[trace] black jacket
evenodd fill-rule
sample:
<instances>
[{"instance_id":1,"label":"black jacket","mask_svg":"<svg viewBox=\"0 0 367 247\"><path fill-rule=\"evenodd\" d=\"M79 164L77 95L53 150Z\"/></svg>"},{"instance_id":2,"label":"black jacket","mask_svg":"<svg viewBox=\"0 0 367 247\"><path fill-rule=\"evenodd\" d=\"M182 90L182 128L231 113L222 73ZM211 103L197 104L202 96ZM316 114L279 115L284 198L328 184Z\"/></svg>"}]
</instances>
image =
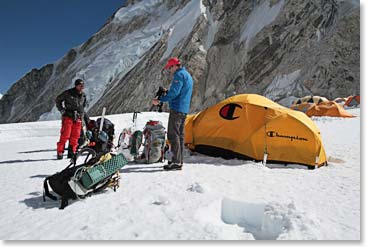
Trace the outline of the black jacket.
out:
<instances>
[{"instance_id":1,"label":"black jacket","mask_svg":"<svg viewBox=\"0 0 367 247\"><path fill-rule=\"evenodd\" d=\"M84 114L84 109L86 105L86 97L85 93L79 93L75 88L71 88L71 89L66 90L55 98L57 99L55 100L57 109L61 112L64 112L62 116L67 116L73 118L78 118L82 119Z\"/></svg>"}]
</instances>

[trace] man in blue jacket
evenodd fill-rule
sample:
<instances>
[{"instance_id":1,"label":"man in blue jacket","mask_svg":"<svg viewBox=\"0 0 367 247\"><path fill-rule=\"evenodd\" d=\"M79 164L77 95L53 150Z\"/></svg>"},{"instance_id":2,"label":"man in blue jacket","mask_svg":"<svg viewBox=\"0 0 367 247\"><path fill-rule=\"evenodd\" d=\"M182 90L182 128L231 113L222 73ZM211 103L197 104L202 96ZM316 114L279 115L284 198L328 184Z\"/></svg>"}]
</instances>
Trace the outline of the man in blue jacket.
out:
<instances>
[{"instance_id":1,"label":"man in blue jacket","mask_svg":"<svg viewBox=\"0 0 367 247\"><path fill-rule=\"evenodd\" d=\"M183 163L184 135L184 128L186 116L189 111L193 87L193 80L191 76L184 67L181 67L181 63L179 59L175 57L171 57L168 61L164 69L168 69L173 77L170 88L159 100L154 98L152 104L157 105L161 102L169 102L170 112L168 124L168 131L167 136L171 146L171 151L173 155L172 162L162 167L165 170L181 170Z\"/></svg>"}]
</instances>

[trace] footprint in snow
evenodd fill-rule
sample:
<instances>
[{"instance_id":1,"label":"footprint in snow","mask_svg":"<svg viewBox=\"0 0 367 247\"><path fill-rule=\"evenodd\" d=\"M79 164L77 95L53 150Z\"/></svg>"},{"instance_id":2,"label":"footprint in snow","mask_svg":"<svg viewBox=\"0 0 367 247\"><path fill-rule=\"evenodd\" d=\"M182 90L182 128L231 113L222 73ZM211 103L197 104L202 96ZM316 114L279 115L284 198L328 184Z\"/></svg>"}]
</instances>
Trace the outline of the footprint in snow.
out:
<instances>
[{"instance_id":1,"label":"footprint in snow","mask_svg":"<svg viewBox=\"0 0 367 247\"><path fill-rule=\"evenodd\" d=\"M152 204L157 205L168 205L169 203L169 202L168 198L167 198L163 196L159 196L153 200Z\"/></svg>"},{"instance_id":2,"label":"footprint in snow","mask_svg":"<svg viewBox=\"0 0 367 247\"><path fill-rule=\"evenodd\" d=\"M203 186L198 183L195 183L191 185L187 190L188 191L200 193L204 193L205 191L203 187Z\"/></svg>"}]
</instances>

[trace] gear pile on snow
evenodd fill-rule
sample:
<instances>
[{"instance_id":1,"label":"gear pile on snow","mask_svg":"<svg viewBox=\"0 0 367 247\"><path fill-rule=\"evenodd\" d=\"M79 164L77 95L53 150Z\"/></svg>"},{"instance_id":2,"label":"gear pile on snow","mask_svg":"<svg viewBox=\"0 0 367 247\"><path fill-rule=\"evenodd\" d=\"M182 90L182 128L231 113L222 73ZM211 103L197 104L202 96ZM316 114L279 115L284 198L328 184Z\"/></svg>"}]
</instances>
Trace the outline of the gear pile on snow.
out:
<instances>
[{"instance_id":1,"label":"gear pile on snow","mask_svg":"<svg viewBox=\"0 0 367 247\"><path fill-rule=\"evenodd\" d=\"M76 159L72 159L70 164L62 171L45 178L44 183L44 189L43 198L45 202L46 196L55 201L59 199L61 200L60 209L64 209L68 204L69 199L79 199L100 191L108 187L113 188L115 192L119 185L119 170L128 163L123 154L119 154L107 153L98 157L93 149L86 148L78 152ZM76 165L78 160L82 157L86 158L82 164ZM57 196L53 195L49 190L49 185L53 191Z\"/></svg>"}]
</instances>

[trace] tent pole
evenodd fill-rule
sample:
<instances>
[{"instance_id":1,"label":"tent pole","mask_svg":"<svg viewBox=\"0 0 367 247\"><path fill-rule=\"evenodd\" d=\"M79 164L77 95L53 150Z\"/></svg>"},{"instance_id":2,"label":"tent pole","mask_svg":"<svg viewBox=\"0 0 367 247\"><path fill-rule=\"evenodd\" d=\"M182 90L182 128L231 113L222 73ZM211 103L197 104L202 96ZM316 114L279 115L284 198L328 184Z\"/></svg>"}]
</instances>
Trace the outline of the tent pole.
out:
<instances>
[{"instance_id":1,"label":"tent pole","mask_svg":"<svg viewBox=\"0 0 367 247\"><path fill-rule=\"evenodd\" d=\"M265 110L265 114L264 121L265 122L264 127L265 132L264 135L264 151L263 162L263 166L266 166L267 159L268 155L267 148L267 143L266 139L267 135L267 123L266 119L267 109L269 108L265 107L264 106Z\"/></svg>"}]
</instances>

